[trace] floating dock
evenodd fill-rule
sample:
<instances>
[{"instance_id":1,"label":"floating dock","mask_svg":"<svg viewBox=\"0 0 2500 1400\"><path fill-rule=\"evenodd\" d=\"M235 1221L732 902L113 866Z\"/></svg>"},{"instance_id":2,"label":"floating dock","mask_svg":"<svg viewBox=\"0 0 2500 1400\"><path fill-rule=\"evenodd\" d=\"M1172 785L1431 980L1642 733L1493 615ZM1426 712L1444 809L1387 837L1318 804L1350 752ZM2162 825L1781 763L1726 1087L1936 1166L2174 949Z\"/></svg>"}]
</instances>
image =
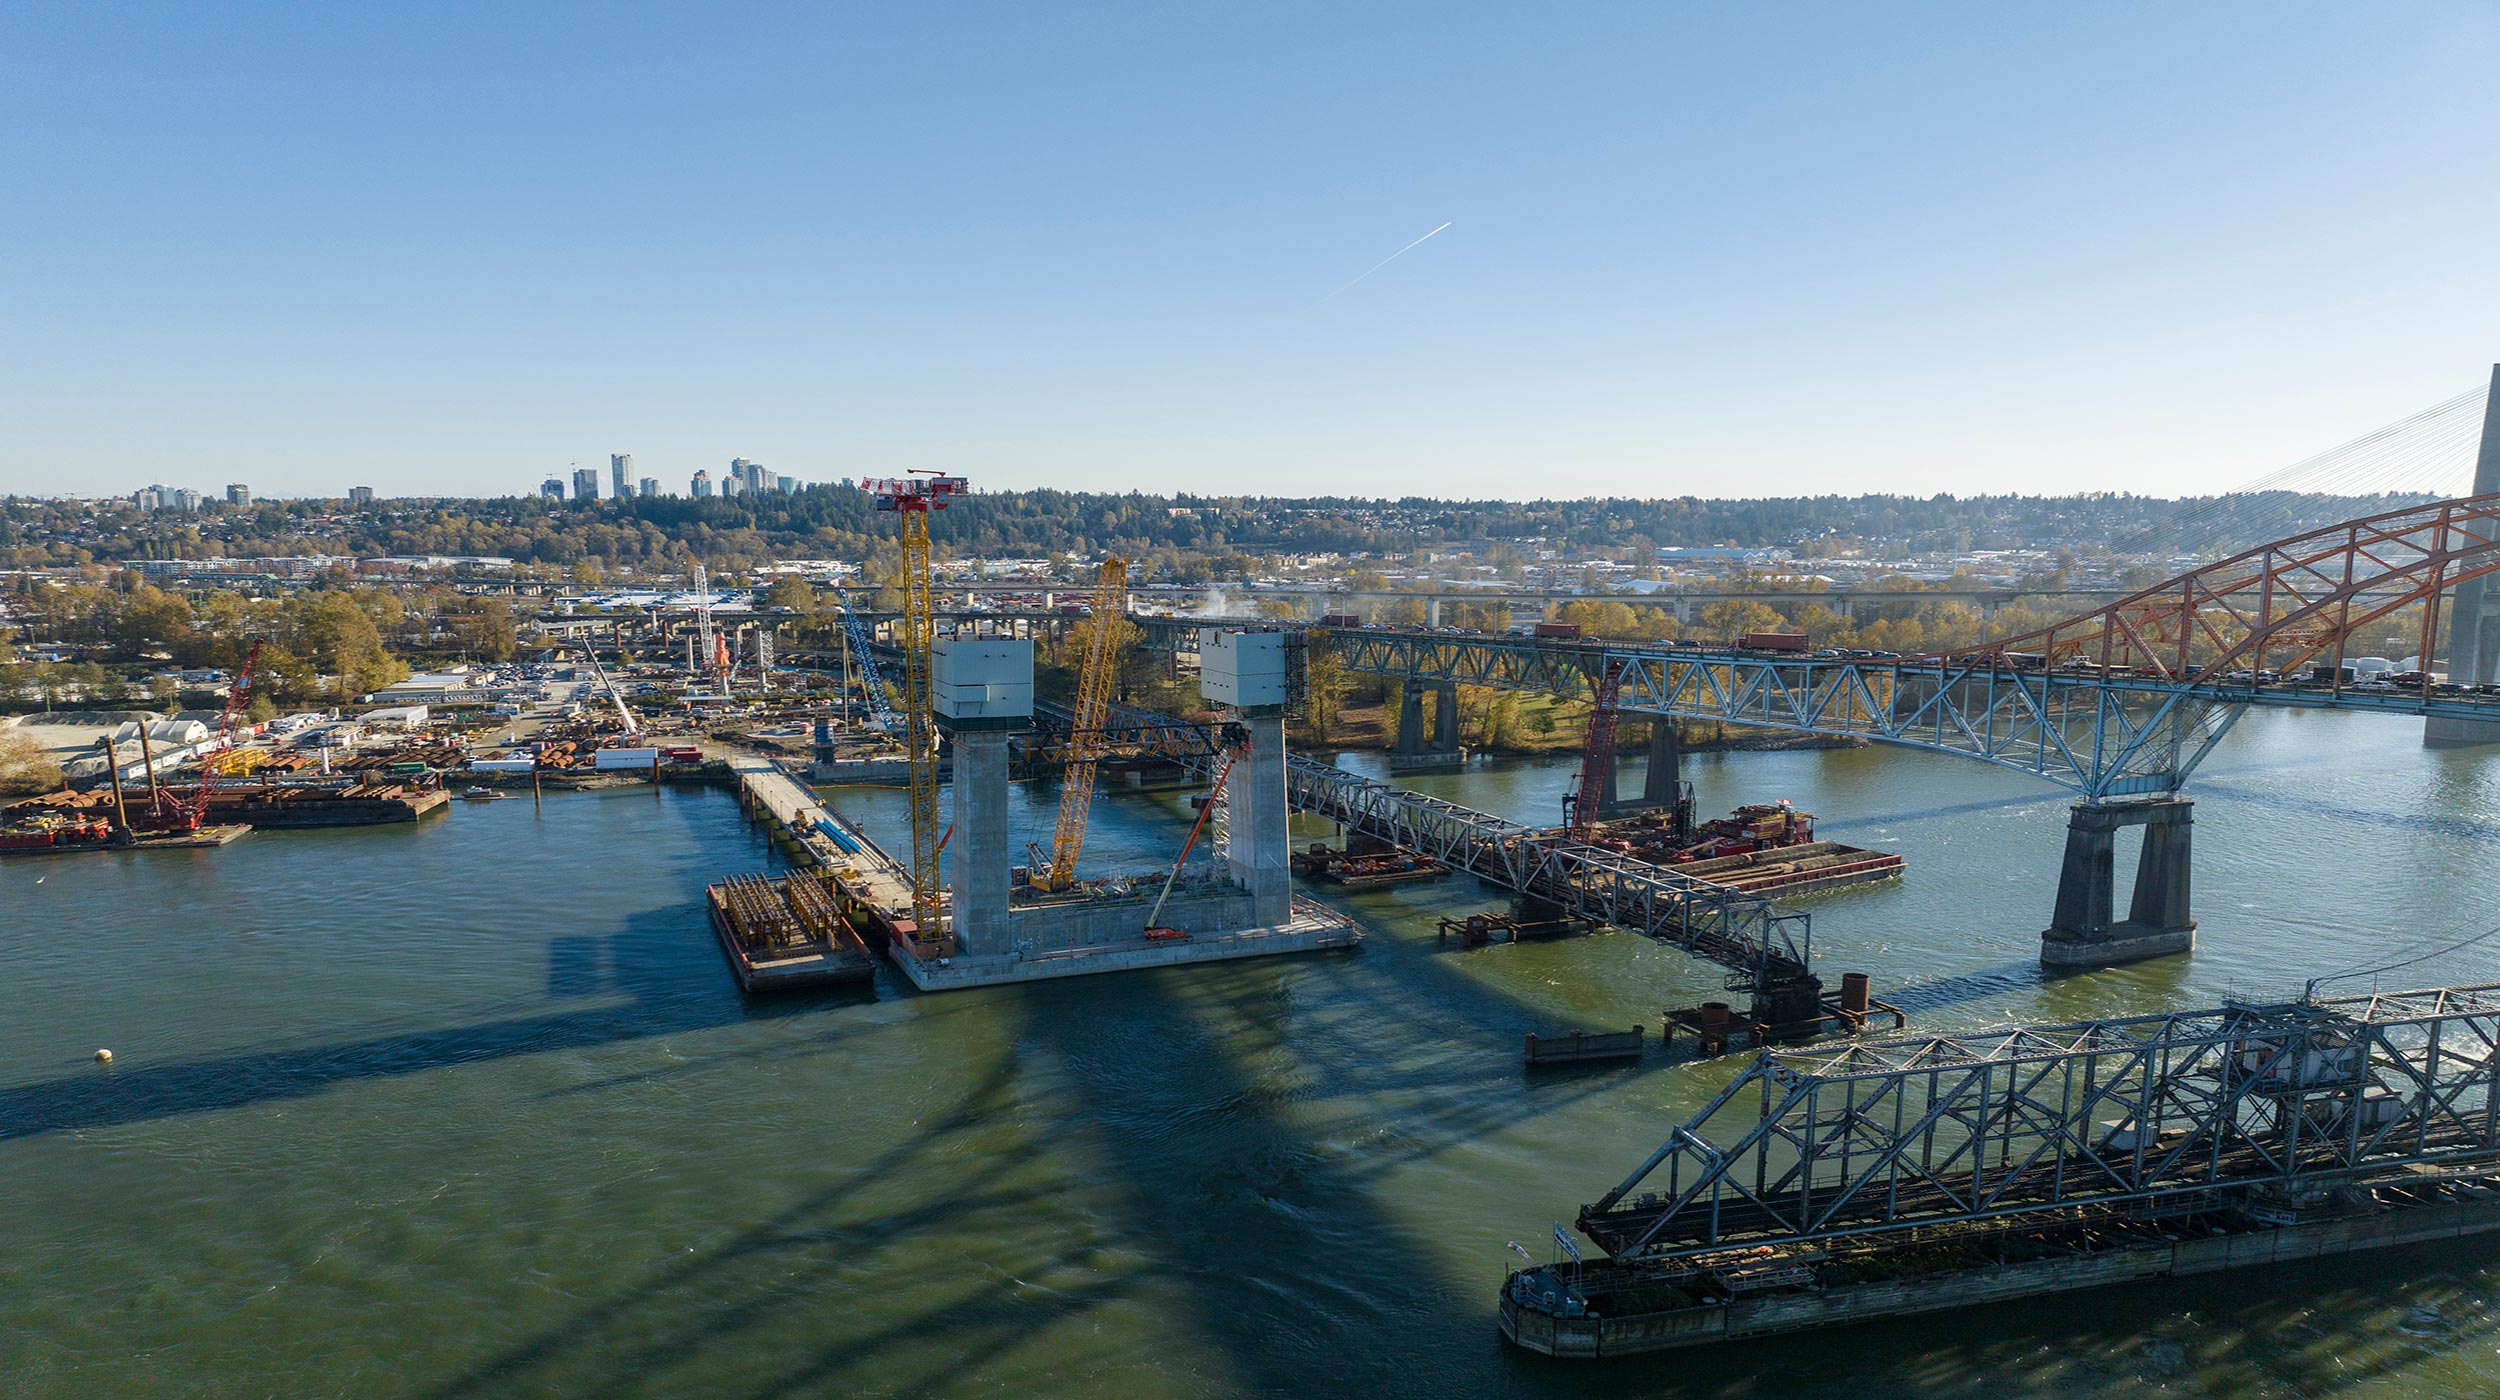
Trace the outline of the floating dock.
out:
<instances>
[{"instance_id":1,"label":"floating dock","mask_svg":"<svg viewBox=\"0 0 2500 1400\"><path fill-rule=\"evenodd\" d=\"M743 992L753 993L872 982L875 960L863 940L848 924L835 898L817 875L800 873L778 876L735 876L707 887L706 902L712 925Z\"/></svg>"},{"instance_id":2,"label":"floating dock","mask_svg":"<svg viewBox=\"0 0 2500 1400\"><path fill-rule=\"evenodd\" d=\"M1578 1213L1578 1227L1607 1257L1515 1271L1502 1287L1498 1327L1513 1344L1555 1357L1609 1357L1695 1346L2151 1278L2188 1276L2500 1231L2500 1117L2491 1088L2493 1044L2500 1044L2500 984L2276 1003L1938 1037L1865 1040L1826 1050L1765 1053L1618 1185Z\"/></svg>"}]
</instances>

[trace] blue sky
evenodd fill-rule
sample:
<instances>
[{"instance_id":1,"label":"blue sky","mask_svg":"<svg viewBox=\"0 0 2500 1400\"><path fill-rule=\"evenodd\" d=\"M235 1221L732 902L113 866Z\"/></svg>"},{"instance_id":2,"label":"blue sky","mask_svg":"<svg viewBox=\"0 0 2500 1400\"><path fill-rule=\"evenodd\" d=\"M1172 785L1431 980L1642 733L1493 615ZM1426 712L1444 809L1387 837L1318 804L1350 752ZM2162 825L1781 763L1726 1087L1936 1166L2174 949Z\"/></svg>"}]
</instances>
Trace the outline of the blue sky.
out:
<instances>
[{"instance_id":1,"label":"blue sky","mask_svg":"<svg viewBox=\"0 0 2500 1400\"><path fill-rule=\"evenodd\" d=\"M508 493L622 450L671 488L740 454L809 478L944 466L986 485L1487 496L2225 489L2472 385L2500 358L2499 14L2489 5L1046 6L28 5L0 8L0 490L98 492L243 479L265 493ZM1339 295L1334 289L1445 220L1452 227Z\"/></svg>"}]
</instances>

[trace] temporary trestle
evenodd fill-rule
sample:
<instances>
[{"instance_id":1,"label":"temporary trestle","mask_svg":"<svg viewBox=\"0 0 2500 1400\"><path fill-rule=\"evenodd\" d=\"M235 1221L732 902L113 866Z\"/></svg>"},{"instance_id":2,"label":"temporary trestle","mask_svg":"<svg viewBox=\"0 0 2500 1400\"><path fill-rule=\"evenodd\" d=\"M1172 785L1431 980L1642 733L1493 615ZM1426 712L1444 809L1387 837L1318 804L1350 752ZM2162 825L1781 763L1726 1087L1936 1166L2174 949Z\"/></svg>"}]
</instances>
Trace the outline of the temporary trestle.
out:
<instances>
[{"instance_id":1,"label":"temporary trestle","mask_svg":"<svg viewBox=\"0 0 2500 1400\"><path fill-rule=\"evenodd\" d=\"M2334 1189L2450 1164L2489 1169L2500 1146L2500 984L2213 1009L1952 1036L1852 1042L1830 1048L1765 1053L1616 1187L1579 1213L1579 1229L1615 1258L1666 1263L1734 1248L1815 1243L1975 1222L2023 1223L2076 1207L2293 1209Z\"/></svg>"}]
</instances>

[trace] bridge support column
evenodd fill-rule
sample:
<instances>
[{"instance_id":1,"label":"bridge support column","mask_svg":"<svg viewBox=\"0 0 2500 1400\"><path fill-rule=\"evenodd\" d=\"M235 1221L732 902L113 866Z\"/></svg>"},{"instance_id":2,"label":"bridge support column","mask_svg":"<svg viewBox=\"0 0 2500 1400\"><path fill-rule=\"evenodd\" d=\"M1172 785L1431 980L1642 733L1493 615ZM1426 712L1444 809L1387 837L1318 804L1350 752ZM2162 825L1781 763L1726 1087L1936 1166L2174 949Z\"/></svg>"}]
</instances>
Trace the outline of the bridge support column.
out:
<instances>
[{"instance_id":1,"label":"bridge support column","mask_svg":"<svg viewBox=\"0 0 2500 1400\"><path fill-rule=\"evenodd\" d=\"M1426 600L1426 626L1436 629L1441 626L1441 598L1435 597Z\"/></svg>"},{"instance_id":2,"label":"bridge support column","mask_svg":"<svg viewBox=\"0 0 2500 1400\"><path fill-rule=\"evenodd\" d=\"M1681 799L1683 787L1680 772L1680 737L1671 718L1660 716L1650 719L1647 758L1640 796L1626 801L1619 793L1617 776L1611 769L1606 775L1599 811L1600 820L1608 820L1625 813L1674 807Z\"/></svg>"},{"instance_id":3,"label":"bridge support column","mask_svg":"<svg viewBox=\"0 0 2500 1400\"><path fill-rule=\"evenodd\" d=\"M1287 923L1292 918L1284 722L1281 706L1244 709L1241 720L1251 736L1246 755L1238 760L1227 779L1223 801L1227 804L1228 854L1232 877L1251 891L1251 926L1270 927Z\"/></svg>"},{"instance_id":4,"label":"bridge support column","mask_svg":"<svg viewBox=\"0 0 2500 1400\"><path fill-rule=\"evenodd\" d=\"M1465 759L1460 741L1456 683L1431 684L1410 676L1403 685L1395 749L1388 764L1393 771L1461 766ZM1428 731L1424 717L1423 704L1428 683L1435 711Z\"/></svg>"},{"instance_id":5,"label":"bridge support column","mask_svg":"<svg viewBox=\"0 0 2500 1400\"><path fill-rule=\"evenodd\" d=\"M2041 962L2051 967L2102 967L2192 951L2196 924L2190 913L2192 800L2178 795L2120 804L2081 803L2073 807L2052 926L2042 934ZM2115 842L2120 828L2139 825L2146 829L2126 920L2114 919Z\"/></svg>"},{"instance_id":6,"label":"bridge support column","mask_svg":"<svg viewBox=\"0 0 2500 1400\"><path fill-rule=\"evenodd\" d=\"M2500 602L2487 593L2488 578L2476 578L2456 585L2446 607L2450 625L2449 680L2462 684L2488 685L2500 678ZM2500 492L2500 365L2494 365L2472 495ZM2424 741L2428 747L2453 747L2500 742L2500 722L2429 717L2425 722ZM2431 659L2424 657L2422 668L2431 669Z\"/></svg>"},{"instance_id":7,"label":"bridge support column","mask_svg":"<svg viewBox=\"0 0 2500 1400\"><path fill-rule=\"evenodd\" d=\"M952 732L951 788L953 835L947 850L953 929L959 949L967 953L1003 953L1012 940L1009 914L1012 858L1009 851L1009 735L1003 731Z\"/></svg>"}]
</instances>

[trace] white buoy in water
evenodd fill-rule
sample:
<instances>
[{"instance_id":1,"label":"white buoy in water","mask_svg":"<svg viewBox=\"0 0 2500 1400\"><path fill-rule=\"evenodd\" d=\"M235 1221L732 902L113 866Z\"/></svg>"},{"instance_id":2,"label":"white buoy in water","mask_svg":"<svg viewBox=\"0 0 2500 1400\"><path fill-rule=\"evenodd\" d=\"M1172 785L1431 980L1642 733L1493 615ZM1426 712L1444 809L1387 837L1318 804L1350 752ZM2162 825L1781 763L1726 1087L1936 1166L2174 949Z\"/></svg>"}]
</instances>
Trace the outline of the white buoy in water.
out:
<instances>
[{"instance_id":1,"label":"white buoy in water","mask_svg":"<svg viewBox=\"0 0 2500 1400\"><path fill-rule=\"evenodd\" d=\"M112 1050L99 1048L95 1053L94 1059L101 1064L110 1064L114 1058Z\"/></svg>"}]
</instances>

